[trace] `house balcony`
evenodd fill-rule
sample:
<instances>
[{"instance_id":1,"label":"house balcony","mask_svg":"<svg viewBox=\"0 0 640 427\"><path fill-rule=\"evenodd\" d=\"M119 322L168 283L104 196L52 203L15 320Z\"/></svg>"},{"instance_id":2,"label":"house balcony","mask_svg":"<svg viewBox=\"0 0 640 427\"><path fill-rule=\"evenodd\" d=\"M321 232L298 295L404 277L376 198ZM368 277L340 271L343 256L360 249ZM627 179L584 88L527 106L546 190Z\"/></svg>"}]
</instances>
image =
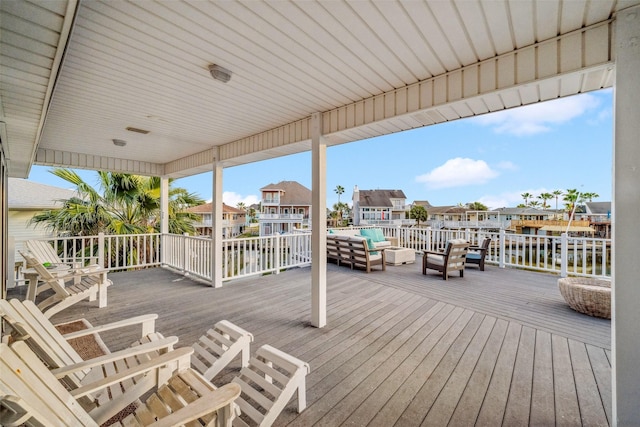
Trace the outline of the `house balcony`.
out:
<instances>
[{"instance_id":1,"label":"house balcony","mask_svg":"<svg viewBox=\"0 0 640 427\"><path fill-rule=\"evenodd\" d=\"M262 213L258 215L259 221L297 221L299 222L305 219L305 214L270 214ZM310 219L307 216L306 219Z\"/></svg>"},{"instance_id":2,"label":"house balcony","mask_svg":"<svg viewBox=\"0 0 640 427\"><path fill-rule=\"evenodd\" d=\"M555 275L489 266L483 272L469 267L462 278L453 275L447 282L432 272L424 277L418 257L415 264L388 266L386 270L368 273L330 264L327 268L327 325L324 329L309 328L311 267L297 268L278 274L234 280L233 285L214 288L165 268L110 273L109 307L97 310L90 302L81 302L52 317L54 324L85 317L96 325L145 313L159 313L156 329L166 336L179 336L179 346L191 345L218 320L227 319L254 334L252 351L267 343L311 364L311 370L306 379L307 408L299 415L292 399L273 426L346 425L360 426L479 425L609 425L613 423L611 411L611 321L579 314L568 307L558 292ZM108 348L123 348L139 338L137 330L102 334ZM213 381L218 386L229 382L237 375L241 363L237 359ZM10 297L24 298L23 287L10 290Z\"/></svg>"},{"instance_id":3,"label":"house balcony","mask_svg":"<svg viewBox=\"0 0 640 427\"><path fill-rule=\"evenodd\" d=\"M276 198L265 198L261 200L262 207L263 206L276 206L280 204L280 198L278 197L274 197Z\"/></svg>"}]
</instances>

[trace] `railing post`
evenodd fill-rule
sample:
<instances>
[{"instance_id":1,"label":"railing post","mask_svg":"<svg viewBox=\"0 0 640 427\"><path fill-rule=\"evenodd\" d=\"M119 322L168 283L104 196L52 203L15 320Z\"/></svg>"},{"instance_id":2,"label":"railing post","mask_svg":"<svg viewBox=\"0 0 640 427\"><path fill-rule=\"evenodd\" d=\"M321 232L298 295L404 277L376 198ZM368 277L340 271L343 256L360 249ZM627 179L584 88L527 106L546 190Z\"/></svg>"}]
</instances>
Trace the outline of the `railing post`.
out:
<instances>
[{"instance_id":1,"label":"railing post","mask_svg":"<svg viewBox=\"0 0 640 427\"><path fill-rule=\"evenodd\" d=\"M431 227L427 227L426 232L426 248L422 250L424 250L428 251L433 250L432 247L431 240L432 242L432 231Z\"/></svg>"},{"instance_id":2,"label":"railing post","mask_svg":"<svg viewBox=\"0 0 640 427\"><path fill-rule=\"evenodd\" d=\"M501 229L499 233L499 268L503 268L503 270L506 266L505 264L506 254L506 233L504 229Z\"/></svg>"},{"instance_id":3,"label":"railing post","mask_svg":"<svg viewBox=\"0 0 640 427\"><path fill-rule=\"evenodd\" d=\"M465 239L467 242L471 242L471 231L468 227L466 230L465 228Z\"/></svg>"},{"instance_id":4,"label":"railing post","mask_svg":"<svg viewBox=\"0 0 640 427\"><path fill-rule=\"evenodd\" d=\"M560 276L564 278L568 276L568 237L567 233L561 233L561 267Z\"/></svg>"},{"instance_id":5,"label":"railing post","mask_svg":"<svg viewBox=\"0 0 640 427\"><path fill-rule=\"evenodd\" d=\"M187 272L187 260L188 256L187 251L187 241L186 236L187 238L188 234L187 232L183 233L182 244L183 249L182 251L183 255L182 266L182 272L185 273Z\"/></svg>"},{"instance_id":6,"label":"railing post","mask_svg":"<svg viewBox=\"0 0 640 427\"><path fill-rule=\"evenodd\" d=\"M105 245L105 236L103 232L98 233L98 265L102 267L105 267L104 249ZM107 266L107 268L109 267L111 266Z\"/></svg>"},{"instance_id":7,"label":"railing post","mask_svg":"<svg viewBox=\"0 0 640 427\"><path fill-rule=\"evenodd\" d=\"M280 266L280 249L281 247L280 242L281 238L280 234L275 236L274 255L274 262L275 274L279 274Z\"/></svg>"},{"instance_id":8,"label":"railing post","mask_svg":"<svg viewBox=\"0 0 640 427\"><path fill-rule=\"evenodd\" d=\"M212 258L211 254L213 254L214 248L214 240L212 236L211 237L208 241L209 243L209 251L207 259L208 259L209 272L210 276L211 286L214 287L215 285L213 271ZM226 269L225 268L224 263L223 265L219 267L223 269L223 277L224 279ZM223 260L227 259L226 258L223 254Z\"/></svg>"}]
</instances>

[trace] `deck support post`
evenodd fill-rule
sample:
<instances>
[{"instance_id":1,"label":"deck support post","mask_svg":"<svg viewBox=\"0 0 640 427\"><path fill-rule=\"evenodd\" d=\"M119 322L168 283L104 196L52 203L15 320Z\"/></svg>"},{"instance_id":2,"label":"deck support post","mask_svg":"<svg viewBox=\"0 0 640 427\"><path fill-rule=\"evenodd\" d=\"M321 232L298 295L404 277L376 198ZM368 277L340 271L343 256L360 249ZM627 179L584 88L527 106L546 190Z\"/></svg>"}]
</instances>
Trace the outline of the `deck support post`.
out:
<instances>
[{"instance_id":1,"label":"deck support post","mask_svg":"<svg viewBox=\"0 0 640 427\"><path fill-rule=\"evenodd\" d=\"M214 151L215 160L213 164L212 183L212 221L211 260L211 285L216 288L222 287L223 256L222 252L223 228L223 203L222 199L223 187L223 168L219 160L219 149L215 146Z\"/></svg>"},{"instance_id":2,"label":"deck support post","mask_svg":"<svg viewBox=\"0 0 640 427\"><path fill-rule=\"evenodd\" d=\"M160 233L161 255L161 265L165 265L167 260L168 253L167 246L167 237L169 230L169 177L163 175L160 179Z\"/></svg>"},{"instance_id":3,"label":"deck support post","mask_svg":"<svg viewBox=\"0 0 640 427\"><path fill-rule=\"evenodd\" d=\"M314 113L311 117L312 163L312 199L311 214L312 234L311 238L312 266L311 313L312 317L311 322L313 326L320 328L326 326L326 234L327 230L326 217L326 141L322 135L322 118L321 113Z\"/></svg>"},{"instance_id":4,"label":"deck support post","mask_svg":"<svg viewBox=\"0 0 640 427\"><path fill-rule=\"evenodd\" d=\"M640 360L637 353L640 348L640 311L637 306L640 296L638 281L640 274L640 264L637 259L638 247L637 214L640 210L640 192L637 187L640 180L640 145L638 139L640 128L638 99L640 99L640 80L637 73L640 68L640 6L635 6L618 12L615 23L614 49L616 57L614 103L613 191L612 218L613 243L612 260L612 341L613 359L612 368L613 426L636 425L640 417Z\"/></svg>"}]
</instances>

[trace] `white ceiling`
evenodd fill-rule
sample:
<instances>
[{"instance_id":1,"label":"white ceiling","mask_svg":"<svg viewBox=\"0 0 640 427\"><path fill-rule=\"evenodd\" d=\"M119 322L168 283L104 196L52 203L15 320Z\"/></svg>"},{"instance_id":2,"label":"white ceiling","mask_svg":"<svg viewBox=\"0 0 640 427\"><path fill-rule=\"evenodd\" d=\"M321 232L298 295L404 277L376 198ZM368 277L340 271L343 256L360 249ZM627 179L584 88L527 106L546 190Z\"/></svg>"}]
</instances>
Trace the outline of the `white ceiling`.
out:
<instances>
[{"instance_id":1,"label":"white ceiling","mask_svg":"<svg viewBox=\"0 0 640 427\"><path fill-rule=\"evenodd\" d=\"M207 169L212 146L224 146L228 165L309 149L305 123L313 112L326 113L326 119L372 100L433 80L435 87L439 76L455 76L455 72L532 46L544 53L544 41L605 22L604 33L607 60L590 63L588 51L582 53L578 69L565 72L562 60L545 80L537 71L528 85L512 84L478 97L447 99L430 109L405 110L340 127L325 126L330 143L341 143L612 85L612 76L607 21L615 17L615 11L636 4L639 0L502 1L498 0L429 1L182 1L121 1L5 0L0 3L0 116L5 125L1 143L8 148L11 176L26 177L34 161L44 164L92 167L145 173L166 172L170 163L174 177ZM281 144L251 143L251 137L287 127L301 130ZM234 72L231 81L225 84L211 78L206 67L214 62ZM147 136L125 130L127 126L151 131ZM113 138L127 140L125 148L112 145ZM179 161L199 154L206 160L187 160ZM534 66L538 68L541 54L535 53ZM242 151L232 145L242 140Z\"/></svg>"}]
</instances>

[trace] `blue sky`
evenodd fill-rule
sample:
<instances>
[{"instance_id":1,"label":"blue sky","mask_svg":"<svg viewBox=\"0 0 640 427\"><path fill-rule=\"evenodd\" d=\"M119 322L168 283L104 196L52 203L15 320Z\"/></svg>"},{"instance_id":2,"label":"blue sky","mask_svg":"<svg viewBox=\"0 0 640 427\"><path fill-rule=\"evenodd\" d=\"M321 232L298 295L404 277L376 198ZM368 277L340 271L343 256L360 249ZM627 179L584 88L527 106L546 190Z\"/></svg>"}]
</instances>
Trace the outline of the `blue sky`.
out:
<instances>
[{"instance_id":1,"label":"blue sky","mask_svg":"<svg viewBox=\"0 0 640 427\"><path fill-rule=\"evenodd\" d=\"M612 90L608 89L413 130L327 148L327 203L330 207L339 199L334 190L338 184L346 189L340 200L350 202L354 185L362 189L402 189L406 195L408 204L416 200L427 200L435 206L481 201L490 208L513 206L523 202L521 194L528 192L536 196L544 192L574 188L582 192L593 192L601 196L593 201L610 201L612 188L612 149L613 145ZM295 180L311 189L311 152L284 157L225 169L223 177L224 202L233 206L242 201L248 205L259 201L261 187L284 180ZM196 193L208 201L212 196L210 172L176 180L174 184ZM33 166L29 180L67 188L67 183L48 173L49 167ZM93 171L78 171L88 183L94 184L97 179Z\"/></svg>"}]
</instances>

